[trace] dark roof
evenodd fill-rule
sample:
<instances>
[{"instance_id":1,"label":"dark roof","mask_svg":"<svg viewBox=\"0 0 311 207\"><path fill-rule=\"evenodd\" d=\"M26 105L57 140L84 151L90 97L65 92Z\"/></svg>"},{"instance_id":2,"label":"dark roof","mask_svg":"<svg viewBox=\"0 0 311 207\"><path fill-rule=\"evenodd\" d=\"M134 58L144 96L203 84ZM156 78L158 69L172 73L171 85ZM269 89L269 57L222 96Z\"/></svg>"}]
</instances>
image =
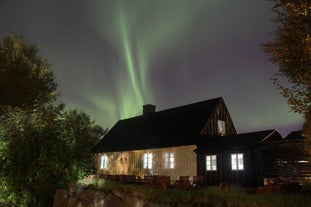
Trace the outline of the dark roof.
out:
<instances>
[{"instance_id":1,"label":"dark roof","mask_svg":"<svg viewBox=\"0 0 311 207\"><path fill-rule=\"evenodd\" d=\"M302 134L301 136L301 131L293 131L289 133L285 138L286 141L289 140L303 139Z\"/></svg>"},{"instance_id":2,"label":"dark roof","mask_svg":"<svg viewBox=\"0 0 311 207\"><path fill-rule=\"evenodd\" d=\"M223 150L227 150L242 149L249 148L256 145L264 142L269 139L270 141L273 139L280 141L284 140L283 139L279 132L274 129L269 130L261 131L246 133L224 136L207 137L203 140L205 141L199 145L196 151L207 151L209 152Z\"/></svg>"},{"instance_id":3,"label":"dark roof","mask_svg":"<svg viewBox=\"0 0 311 207\"><path fill-rule=\"evenodd\" d=\"M193 145L196 144L200 136L200 133L203 128L216 107L219 103L224 102L222 97L199 102L148 114L148 116L139 116L118 121L102 139L98 144L96 148L96 152L108 152L143 149L158 148Z\"/></svg>"}]
</instances>

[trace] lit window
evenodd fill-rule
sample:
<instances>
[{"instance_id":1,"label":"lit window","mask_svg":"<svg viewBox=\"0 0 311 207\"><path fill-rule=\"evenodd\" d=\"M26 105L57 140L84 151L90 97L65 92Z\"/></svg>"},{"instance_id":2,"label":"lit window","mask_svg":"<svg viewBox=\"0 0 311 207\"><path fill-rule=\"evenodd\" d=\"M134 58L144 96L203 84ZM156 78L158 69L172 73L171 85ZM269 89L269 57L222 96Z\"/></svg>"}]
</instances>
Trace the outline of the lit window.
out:
<instances>
[{"instance_id":1,"label":"lit window","mask_svg":"<svg viewBox=\"0 0 311 207\"><path fill-rule=\"evenodd\" d=\"M241 153L237 153L239 154L231 154L231 162L232 170L244 170L244 163L243 154Z\"/></svg>"},{"instance_id":2,"label":"lit window","mask_svg":"<svg viewBox=\"0 0 311 207\"><path fill-rule=\"evenodd\" d=\"M107 155L103 155L102 157L101 155L101 159L100 168L103 169L107 169L108 167L108 156Z\"/></svg>"},{"instance_id":3,"label":"lit window","mask_svg":"<svg viewBox=\"0 0 311 207\"><path fill-rule=\"evenodd\" d=\"M152 153L145 153L143 156L143 168L146 169L152 169L152 157L153 159Z\"/></svg>"},{"instance_id":4,"label":"lit window","mask_svg":"<svg viewBox=\"0 0 311 207\"><path fill-rule=\"evenodd\" d=\"M216 171L217 169L217 159L216 155L207 155L206 158L206 170L209 171Z\"/></svg>"},{"instance_id":5,"label":"lit window","mask_svg":"<svg viewBox=\"0 0 311 207\"><path fill-rule=\"evenodd\" d=\"M225 121L219 120L217 122L217 131L219 135L225 135L226 134L226 130Z\"/></svg>"},{"instance_id":6,"label":"lit window","mask_svg":"<svg viewBox=\"0 0 311 207\"><path fill-rule=\"evenodd\" d=\"M164 168L169 169L167 168L173 169L175 166L174 152L168 152L164 153Z\"/></svg>"}]
</instances>

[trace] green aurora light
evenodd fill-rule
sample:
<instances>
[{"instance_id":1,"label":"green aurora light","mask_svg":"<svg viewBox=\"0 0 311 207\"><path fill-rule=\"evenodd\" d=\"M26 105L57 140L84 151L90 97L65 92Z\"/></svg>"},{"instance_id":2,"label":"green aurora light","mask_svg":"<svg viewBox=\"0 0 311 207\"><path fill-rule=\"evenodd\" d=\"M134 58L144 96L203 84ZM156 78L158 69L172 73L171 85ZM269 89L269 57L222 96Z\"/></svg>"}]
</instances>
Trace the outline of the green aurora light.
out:
<instances>
[{"instance_id":1,"label":"green aurora light","mask_svg":"<svg viewBox=\"0 0 311 207\"><path fill-rule=\"evenodd\" d=\"M149 103L157 105L157 110L168 108L220 96L224 97L238 130L244 131L291 126L301 122L301 116L296 114L288 114L288 106L278 93L270 80L271 66L260 50L260 44L266 40L272 28L269 22L268 10L270 2L240 0L236 1L222 0L217 1L195 0L98 0L86 1L78 0L73 14L68 12L67 3L62 7L55 3L51 3L57 10L50 11L48 5L41 15L46 21L39 21L22 10L18 10L17 14L28 20L18 28L26 28L25 33L36 42L45 43L45 54L55 66L57 79L67 106L86 110L99 124L109 128L118 120L142 114L142 105ZM54 17L56 22L51 21L50 15ZM54 15L62 9L60 15ZM47 21L51 24L42 24ZM37 9L34 13L42 10ZM34 27L41 29L30 29Z\"/></svg>"},{"instance_id":2,"label":"green aurora light","mask_svg":"<svg viewBox=\"0 0 311 207\"><path fill-rule=\"evenodd\" d=\"M245 132L277 128L286 135L289 131L299 129L303 120L302 116L289 111L288 105L270 79L277 66L269 64L268 57L260 50L260 45L272 38L270 34L275 28L275 24L271 22L273 2L260 0L139 0L86 0L65 1L43 0L13 1L5 0L0 3L0 35L2 39L8 31L24 36L27 42L40 44L40 54L48 59L55 69L55 78L61 95L60 99L70 108L85 110L96 122L104 127L111 128L118 120L142 114L142 104L150 103L157 105L157 111L220 96L224 98L236 127L239 132Z\"/></svg>"},{"instance_id":3,"label":"green aurora light","mask_svg":"<svg viewBox=\"0 0 311 207\"><path fill-rule=\"evenodd\" d=\"M95 105L110 113L109 117L116 120L126 118L137 115L141 113L141 106L148 103L154 103L151 89L148 84L148 77L151 72L149 68L151 63L157 59L163 57L169 53L174 49L176 50L176 45L182 45L189 44L181 39L181 35L191 34L191 24L195 19L199 18L207 4L212 4L202 0L194 2L186 0L173 1L169 1L165 4L159 1L148 1L142 0L133 2L127 1L116 0L109 5L109 11L107 14L107 1L105 5L93 7L92 11L95 23L94 26L102 34L103 38L108 39L114 48L123 59L116 65L117 69L121 71L119 76L115 76L116 88L116 93L118 104L112 104L113 97L105 97L105 101L99 100L94 97L92 99Z\"/></svg>"}]
</instances>

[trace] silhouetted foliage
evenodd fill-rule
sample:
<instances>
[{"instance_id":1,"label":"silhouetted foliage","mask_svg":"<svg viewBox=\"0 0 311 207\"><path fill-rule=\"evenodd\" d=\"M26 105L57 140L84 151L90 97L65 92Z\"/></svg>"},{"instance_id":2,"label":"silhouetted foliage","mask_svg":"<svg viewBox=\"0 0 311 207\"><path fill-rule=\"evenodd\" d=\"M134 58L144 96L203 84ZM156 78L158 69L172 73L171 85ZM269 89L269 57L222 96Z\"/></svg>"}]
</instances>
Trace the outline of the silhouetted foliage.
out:
<instances>
[{"instance_id":1,"label":"silhouetted foliage","mask_svg":"<svg viewBox=\"0 0 311 207\"><path fill-rule=\"evenodd\" d=\"M277 29L274 32L274 40L265 44L263 48L266 53L269 54L271 63L278 65L278 72L273 78L275 85L281 90L281 94L286 97L290 106L293 111L304 114L305 121L303 129L303 133L306 138L306 148L310 147L311 131L311 122L310 118L311 108L311 1L307 0L273 0L274 4L273 11L276 15L274 20L277 25ZM288 83L282 83L282 78L286 79Z\"/></svg>"},{"instance_id":2,"label":"silhouetted foliage","mask_svg":"<svg viewBox=\"0 0 311 207\"><path fill-rule=\"evenodd\" d=\"M21 38L12 34L8 34L4 39L2 45L0 45L0 107L0 111L6 107L4 106L19 107L28 110L54 101L56 97L56 84L53 79L53 75L51 65L47 63L47 61L37 56L38 50L38 46L28 44Z\"/></svg>"},{"instance_id":3,"label":"silhouetted foliage","mask_svg":"<svg viewBox=\"0 0 311 207\"><path fill-rule=\"evenodd\" d=\"M8 206L46 206L51 205L54 193L57 189L66 187L71 183L75 182L86 175L94 173L94 155L91 151L100 138L103 134L103 130L98 126L91 122L89 116L82 112L73 111L67 112L63 112L63 105L56 107L50 107L30 113L20 110L14 109L8 111L6 116L0 117L0 161L1 165L0 176L0 205L9 204Z\"/></svg>"},{"instance_id":4,"label":"silhouetted foliage","mask_svg":"<svg viewBox=\"0 0 311 207\"><path fill-rule=\"evenodd\" d=\"M49 65L36 56L38 49L34 46L28 46L22 39L8 34L4 41L4 46L0 46L0 109L0 206L11 206L15 207L26 206L34 206L39 207L52 206L53 198L56 189L67 187L70 183L74 183L85 176L94 173L95 154L91 151L104 133L103 129L94 123L86 113L75 110L69 111L64 110L65 104L53 105L56 95L56 85L53 81L53 74Z\"/></svg>"}]
</instances>

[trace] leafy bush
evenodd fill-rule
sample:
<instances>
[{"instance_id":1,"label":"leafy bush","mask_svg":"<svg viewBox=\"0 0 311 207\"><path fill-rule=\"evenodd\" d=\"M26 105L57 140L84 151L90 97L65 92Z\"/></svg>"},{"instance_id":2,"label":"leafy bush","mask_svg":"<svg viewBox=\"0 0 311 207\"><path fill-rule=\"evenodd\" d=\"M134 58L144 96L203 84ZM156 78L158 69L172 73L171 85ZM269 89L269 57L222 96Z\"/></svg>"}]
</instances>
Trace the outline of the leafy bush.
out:
<instances>
[{"instance_id":1,"label":"leafy bush","mask_svg":"<svg viewBox=\"0 0 311 207\"><path fill-rule=\"evenodd\" d=\"M1 165L0 174L0 205L3 206L10 204L9 206L51 206L56 189L67 187L71 183L76 182L84 176L93 173L94 165L94 155L91 151L99 138L103 131L93 125L85 114L74 111L64 113L61 105L59 108L53 107L43 109L30 112L15 109L10 110L6 115L0 117L0 161Z\"/></svg>"}]
</instances>

